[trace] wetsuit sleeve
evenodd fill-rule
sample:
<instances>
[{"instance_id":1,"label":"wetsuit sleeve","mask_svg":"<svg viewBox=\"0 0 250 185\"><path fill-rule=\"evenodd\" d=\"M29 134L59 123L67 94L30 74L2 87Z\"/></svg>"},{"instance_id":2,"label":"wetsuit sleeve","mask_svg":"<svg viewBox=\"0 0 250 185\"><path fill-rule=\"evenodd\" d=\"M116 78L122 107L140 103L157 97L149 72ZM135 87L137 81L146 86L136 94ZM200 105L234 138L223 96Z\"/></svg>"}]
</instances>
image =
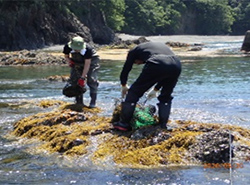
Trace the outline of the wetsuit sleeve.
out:
<instances>
[{"instance_id":1,"label":"wetsuit sleeve","mask_svg":"<svg viewBox=\"0 0 250 185\"><path fill-rule=\"evenodd\" d=\"M128 76L128 75L131 70L134 63L134 51L130 51L128 54L127 58L125 62L122 70L120 76L121 85L125 85L127 84Z\"/></svg>"},{"instance_id":2,"label":"wetsuit sleeve","mask_svg":"<svg viewBox=\"0 0 250 185\"><path fill-rule=\"evenodd\" d=\"M67 55L71 52L72 49L67 45L69 44L66 44L63 49L63 53Z\"/></svg>"}]
</instances>

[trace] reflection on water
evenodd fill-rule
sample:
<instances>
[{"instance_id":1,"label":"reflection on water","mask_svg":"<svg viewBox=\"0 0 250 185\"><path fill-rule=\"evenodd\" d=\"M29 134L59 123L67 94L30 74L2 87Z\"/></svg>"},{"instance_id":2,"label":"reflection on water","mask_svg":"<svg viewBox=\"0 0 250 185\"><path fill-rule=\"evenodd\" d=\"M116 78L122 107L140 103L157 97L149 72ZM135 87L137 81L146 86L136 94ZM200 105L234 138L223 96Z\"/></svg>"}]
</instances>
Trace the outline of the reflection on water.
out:
<instances>
[{"instance_id":1,"label":"reflection on water","mask_svg":"<svg viewBox=\"0 0 250 185\"><path fill-rule=\"evenodd\" d=\"M249 112L250 99L250 95L248 92L250 80L250 73L248 69L249 65L249 60L243 59L231 59L219 58L213 59L214 58L204 61L184 65L184 69L179 84L176 89L176 94L177 96L175 102L181 110L185 105L185 108L189 109L188 113L192 112L198 114L200 118L198 120L190 114L189 116L191 120L203 121L204 117L207 122L215 122L235 124L249 126L250 120L250 115L245 113ZM181 119L187 119L184 111L184 117Z\"/></svg>"},{"instance_id":2,"label":"reflection on water","mask_svg":"<svg viewBox=\"0 0 250 185\"><path fill-rule=\"evenodd\" d=\"M37 66L13 67L9 66L7 67L0 67L0 171L0 184L118 184L250 184L250 177L249 173L250 167L249 163L245 162L243 168L234 169L230 176L230 169L205 169L201 166L177 167L171 167L160 169L121 169L110 162L101 167L93 165L89 159L85 157L81 157L71 160L56 154L51 155L45 154L30 154L30 144L23 140L8 140L1 137L9 132L12 128L12 124L17 120L21 118L43 110L33 106L27 106L27 101L36 102L43 99L57 99L72 102L75 100L63 96L61 92L64 82L50 82L45 78L52 75L64 75L69 73L69 68L60 66ZM189 63L184 63L182 73L179 82L175 88L172 113L170 119L178 119L199 121L201 122L231 124L242 126L249 128L250 124L250 95L249 91L250 83L250 58L205 58ZM102 115L111 116L114 106L114 98L120 98L120 91L119 76L123 63L122 61L102 61L99 75L100 85L98 106L105 109ZM129 83L130 85L140 72L142 66L136 66L131 73L129 77ZM90 101L87 93L84 97L86 102ZM155 99L148 103L156 103Z\"/></svg>"}]
</instances>

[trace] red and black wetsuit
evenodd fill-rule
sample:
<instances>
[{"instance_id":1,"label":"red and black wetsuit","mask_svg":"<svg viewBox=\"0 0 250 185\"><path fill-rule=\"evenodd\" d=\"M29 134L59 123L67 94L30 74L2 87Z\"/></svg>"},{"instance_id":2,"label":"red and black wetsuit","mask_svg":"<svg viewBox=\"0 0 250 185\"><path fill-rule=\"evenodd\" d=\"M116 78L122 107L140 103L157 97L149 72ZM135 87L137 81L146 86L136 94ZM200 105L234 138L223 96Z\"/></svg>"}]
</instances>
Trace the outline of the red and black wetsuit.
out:
<instances>
[{"instance_id":1,"label":"red and black wetsuit","mask_svg":"<svg viewBox=\"0 0 250 185\"><path fill-rule=\"evenodd\" d=\"M71 73L70 78L71 83L75 83L76 84L78 79L81 77L82 72L84 68L85 59L91 59L91 62L89 71L87 75L87 85L88 85L90 89L90 93L97 93L98 87L98 70L100 66L99 62L100 62L99 56L97 54L94 48L93 48L88 44L86 44L86 49L80 52L76 52L66 44L63 49L63 53L68 55L71 54L72 58L71 58L74 62L75 63L75 67L71 69Z\"/></svg>"}]
</instances>

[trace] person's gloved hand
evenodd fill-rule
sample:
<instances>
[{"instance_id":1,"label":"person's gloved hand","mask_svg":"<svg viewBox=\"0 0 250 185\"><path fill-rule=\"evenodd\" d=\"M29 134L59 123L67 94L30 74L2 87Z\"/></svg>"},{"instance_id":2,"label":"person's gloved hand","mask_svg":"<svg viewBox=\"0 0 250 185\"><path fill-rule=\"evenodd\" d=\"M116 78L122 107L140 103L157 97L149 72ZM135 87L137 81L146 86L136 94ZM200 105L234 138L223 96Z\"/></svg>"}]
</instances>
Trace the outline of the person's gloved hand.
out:
<instances>
[{"instance_id":1,"label":"person's gloved hand","mask_svg":"<svg viewBox=\"0 0 250 185\"><path fill-rule=\"evenodd\" d=\"M80 87L84 87L85 85L85 78L82 77L78 79L78 84Z\"/></svg>"},{"instance_id":2,"label":"person's gloved hand","mask_svg":"<svg viewBox=\"0 0 250 185\"><path fill-rule=\"evenodd\" d=\"M146 96L148 100L152 99L157 97L158 92L159 91L154 88L149 91L149 92Z\"/></svg>"},{"instance_id":3,"label":"person's gloved hand","mask_svg":"<svg viewBox=\"0 0 250 185\"><path fill-rule=\"evenodd\" d=\"M126 98L125 97L128 91L129 87L128 85L122 85L121 90L122 98Z\"/></svg>"},{"instance_id":4,"label":"person's gloved hand","mask_svg":"<svg viewBox=\"0 0 250 185\"><path fill-rule=\"evenodd\" d=\"M68 61L69 65L69 67L74 67L75 64L73 60L69 59Z\"/></svg>"}]
</instances>

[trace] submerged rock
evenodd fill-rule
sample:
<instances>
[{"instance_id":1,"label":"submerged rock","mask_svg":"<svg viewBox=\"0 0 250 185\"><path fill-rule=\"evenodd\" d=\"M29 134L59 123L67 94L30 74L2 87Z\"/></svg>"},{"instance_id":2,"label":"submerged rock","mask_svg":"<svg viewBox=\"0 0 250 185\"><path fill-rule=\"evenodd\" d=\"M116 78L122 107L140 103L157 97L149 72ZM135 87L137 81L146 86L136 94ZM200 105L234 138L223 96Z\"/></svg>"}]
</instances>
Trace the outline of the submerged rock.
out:
<instances>
[{"instance_id":1,"label":"submerged rock","mask_svg":"<svg viewBox=\"0 0 250 185\"><path fill-rule=\"evenodd\" d=\"M35 151L59 152L60 154L74 157L86 155L95 165L103 165L105 161L111 160L117 165L123 167L138 167L142 168L172 165L184 165L210 163L224 163L229 160L230 148L230 144L238 146L234 148L232 146L233 159L243 161L249 159L250 153L250 130L244 128L233 126L217 124L207 124L188 121L169 121L169 125L176 125L171 131L162 129L157 124L153 125L149 125L130 132L121 132L113 129L111 122L114 118L101 116L98 114L101 110L97 108L92 109L74 104L60 103L60 106L50 112L40 113L24 118L14 124L14 129L12 133L15 137L19 137L41 141L43 142L35 147ZM229 142L229 133L231 133L231 139L232 143Z\"/></svg>"},{"instance_id":2,"label":"submerged rock","mask_svg":"<svg viewBox=\"0 0 250 185\"><path fill-rule=\"evenodd\" d=\"M46 78L48 80L52 82L53 81L67 82L69 79L69 75L53 75L55 76L50 76Z\"/></svg>"}]
</instances>

